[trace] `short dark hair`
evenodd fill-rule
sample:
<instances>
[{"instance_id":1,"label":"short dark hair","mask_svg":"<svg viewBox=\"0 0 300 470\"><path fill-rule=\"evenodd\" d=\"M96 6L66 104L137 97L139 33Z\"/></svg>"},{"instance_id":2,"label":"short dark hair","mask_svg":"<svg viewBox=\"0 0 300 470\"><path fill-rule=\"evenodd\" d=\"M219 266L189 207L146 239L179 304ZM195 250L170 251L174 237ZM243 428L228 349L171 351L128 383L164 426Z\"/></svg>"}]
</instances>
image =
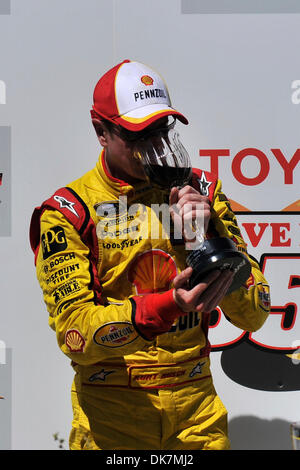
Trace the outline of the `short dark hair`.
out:
<instances>
[{"instance_id":1,"label":"short dark hair","mask_svg":"<svg viewBox=\"0 0 300 470\"><path fill-rule=\"evenodd\" d=\"M101 121L108 131L109 132L111 133L113 130L113 128L117 125L111 122L111 121L106 119L102 119Z\"/></svg>"},{"instance_id":2,"label":"short dark hair","mask_svg":"<svg viewBox=\"0 0 300 470\"><path fill-rule=\"evenodd\" d=\"M93 121L93 125L95 129L97 135L99 136L103 134L103 127L105 127L108 132L111 133L113 133L112 132L114 125L112 122L106 119L99 119L100 123Z\"/></svg>"}]
</instances>

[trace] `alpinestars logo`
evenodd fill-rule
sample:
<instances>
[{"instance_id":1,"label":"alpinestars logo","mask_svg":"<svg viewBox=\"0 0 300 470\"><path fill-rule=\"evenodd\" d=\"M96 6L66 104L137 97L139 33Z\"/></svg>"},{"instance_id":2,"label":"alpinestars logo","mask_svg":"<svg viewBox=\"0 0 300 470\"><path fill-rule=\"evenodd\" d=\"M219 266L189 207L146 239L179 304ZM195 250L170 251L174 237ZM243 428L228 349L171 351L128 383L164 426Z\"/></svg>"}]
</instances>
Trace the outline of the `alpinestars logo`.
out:
<instances>
[{"instance_id":1,"label":"alpinestars logo","mask_svg":"<svg viewBox=\"0 0 300 470\"><path fill-rule=\"evenodd\" d=\"M61 196L57 195L55 197L54 195L54 200L60 204L60 208L66 208L71 212L77 216L79 219L79 216L74 207L75 203L73 202L68 201L67 199Z\"/></svg>"},{"instance_id":2,"label":"alpinestars logo","mask_svg":"<svg viewBox=\"0 0 300 470\"><path fill-rule=\"evenodd\" d=\"M90 382L94 382L96 380L104 381L106 380L106 376L116 371L107 371L103 369L101 371L96 373L89 377L89 380Z\"/></svg>"},{"instance_id":3,"label":"alpinestars logo","mask_svg":"<svg viewBox=\"0 0 300 470\"><path fill-rule=\"evenodd\" d=\"M199 362L192 370L190 374L190 377L194 377L197 374L202 374L202 368L205 364L205 362L201 362L201 363Z\"/></svg>"}]
</instances>

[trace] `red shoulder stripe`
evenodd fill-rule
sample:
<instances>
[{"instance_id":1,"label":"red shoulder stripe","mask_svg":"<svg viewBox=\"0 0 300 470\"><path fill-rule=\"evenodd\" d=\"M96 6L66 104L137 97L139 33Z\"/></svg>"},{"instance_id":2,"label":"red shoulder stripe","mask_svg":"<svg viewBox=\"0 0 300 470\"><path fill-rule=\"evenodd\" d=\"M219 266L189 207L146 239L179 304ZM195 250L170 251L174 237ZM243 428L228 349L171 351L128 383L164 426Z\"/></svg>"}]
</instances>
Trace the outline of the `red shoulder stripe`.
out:
<instances>
[{"instance_id":1,"label":"red shoulder stripe","mask_svg":"<svg viewBox=\"0 0 300 470\"><path fill-rule=\"evenodd\" d=\"M210 201L212 201L215 189L217 183L217 179L215 175L207 171L202 170L194 168L193 167L192 180L192 186L196 189L203 195L209 197Z\"/></svg>"},{"instance_id":2,"label":"red shoulder stripe","mask_svg":"<svg viewBox=\"0 0 300 470\"><path fill-rule=\"evenodd\" d=\"M30 241L31 247L35 255L35 263L38 254L40 243L40 219L43 212L48 209L52 209L57 210L63 214L68 221L72 224L79 234L82 240L89 249L89 256L91 281L89 287L95 294L95 304L100 303L101 289L100 281L98 277L97 266L99 255L97 234L95 225L88 208L84 201L80 197L72 188L64 187L56 191L48 200L44 201L42 205L34 210L31 220L30 229Z\"/></svg>"}]
</instances>

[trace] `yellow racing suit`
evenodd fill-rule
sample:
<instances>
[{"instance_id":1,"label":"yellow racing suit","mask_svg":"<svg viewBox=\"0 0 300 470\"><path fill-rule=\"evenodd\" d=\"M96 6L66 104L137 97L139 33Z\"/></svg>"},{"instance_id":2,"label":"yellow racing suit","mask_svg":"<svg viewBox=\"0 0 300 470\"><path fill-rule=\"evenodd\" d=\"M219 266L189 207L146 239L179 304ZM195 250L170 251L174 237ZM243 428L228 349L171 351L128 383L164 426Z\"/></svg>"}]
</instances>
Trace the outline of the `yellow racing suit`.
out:
<instances>
[{"instance_id":1,"label":"yellow racing suit","mask_svg":"<svg viewBox=\"0 0 300 470\"><path fill-rule=\"evenodd\" d=\"M49 314L49 325L56 333L59 347L70 359L76 373L72 387L73 422L69 441L70 449L150 449L187 450L208 449L226 449L230 447L227 435L227 413L213 386L209 358L210 345L208 339L209 314L196 312L181 315L172 297L172 282L175 276L186 267L186 252L184 242L174 236L174 228L170 228L159 209L167 204L164 193L142 182L134 187L111 176L107 170L103 151L94 169L57 192L33 212L30 230L31 245L35 255L37 275ZM243 330L254 331L261 327L268 315L268 285L256 262L250 257L252 268L251 281L225 297L220 305L228 320ZM194 169L192 186L210 197L215 234L232 238L240 250L246 253L246 247L227 199L221 190L221 183L210 173ZM177 310L177 317L169 330L149 340L138 329L134 319L146 296L151 309L161 305L162 311Z\"/></svg>"}]
</instances>

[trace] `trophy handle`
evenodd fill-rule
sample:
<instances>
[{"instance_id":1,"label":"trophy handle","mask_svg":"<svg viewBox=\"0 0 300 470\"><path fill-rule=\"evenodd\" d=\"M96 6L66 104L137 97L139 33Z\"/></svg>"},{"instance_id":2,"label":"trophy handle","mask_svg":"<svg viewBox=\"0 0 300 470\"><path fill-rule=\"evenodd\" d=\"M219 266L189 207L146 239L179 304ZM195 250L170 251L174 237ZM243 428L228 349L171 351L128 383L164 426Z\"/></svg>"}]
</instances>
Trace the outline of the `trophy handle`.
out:
<instances>
[{"instance_id":1,"label":"trophy handle","mask_svg":"<svg viewBox=\"0 0 300 470\"><path fill-rule=\"evenodd\" d=\"M202 248L205 241L204 224L199 222L196 218L192 222L191 226L189 228L191 231L195 236L195 241L186 243L186 249L189 250L197 250Z\"/></svg>"}]
</instances>

